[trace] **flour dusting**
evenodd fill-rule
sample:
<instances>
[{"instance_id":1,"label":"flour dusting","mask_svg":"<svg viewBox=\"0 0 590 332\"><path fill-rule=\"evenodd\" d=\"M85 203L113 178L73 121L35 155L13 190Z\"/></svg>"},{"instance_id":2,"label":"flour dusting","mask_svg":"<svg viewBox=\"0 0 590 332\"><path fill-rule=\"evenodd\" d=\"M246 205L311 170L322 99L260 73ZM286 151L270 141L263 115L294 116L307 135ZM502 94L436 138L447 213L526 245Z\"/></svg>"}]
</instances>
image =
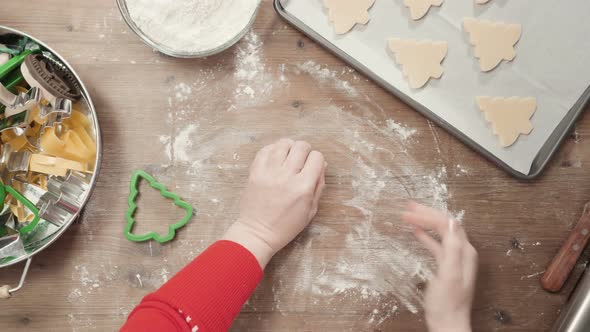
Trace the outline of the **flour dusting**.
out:
<instances>
[{"instance_id":1,"label":"flour dusting","mask_svg":"<svg viewBox=\"0 0 590 332\"><path fill-rule=\"evenodd\" d=\"M460 220L464 212L449 211L450 192L446 184L447 176L446 167L441 166L433 170L421 166L408 150L406 141L398 133L367 118L368 114L356 116L332 104L307 111L306 116L292 124L301 137L312 137L317 140L334 142L332 148L339 156L340 164L329 169L329 177L343 188L349 180L352 196L341 202L344 207L349 207L342 222L347 226L315 223L308 231L307 242L298 243L292 252L282 257L286 264L279 269L280 274L295 273L296 284L287 284L280 280L273 285L277 310L285 309L281 299L293 300L304 295L311 286L315 304L326 302L334 306L344 301L370 306L375 309L366 322L374 328L389 319L402 308L413 313L418 313L422 302L421 293L418 288L432 277L434 260L413 237L410 227L400 222L399 214L408 198L440 209ZM313 245L328 242L336 251L313 250ZM398 212L397 216L383 215L385 205ZM313 124L322 124L322 131L315 130ZM368 126L375 129L372 133L362 129ZM327 156L328 162L337 156ZM361 214L355 216L355 210Z\"/></svg>"},{"instance_id":2,"label":"flour dusting","mask_svg":"<svg viewBox=\"0 0 590 332\"><path fill-rule=\"evenodd\" d=\"M248 26L261 0L177 0L173 1L163 0L125 0L131 18L141 31L153 41L177 53L204 53L224 48L228 44L236 39Z\"/></svg>"},{"instance_id":3,"label":"flour dusting","mask_svg":"<svg viewBox=\"0 0 590 332\"><path fill-rule=\"evenodd\" d=\"M387 125L388 129L389 129L395 133L401 140L405 141L407 140L415 134L418 132L415 128L407 128L409 127L403 125L396 122L392 119L389 119L386 121Z\"/></svg>"},{"instance_id":4,"label":"flour dusting","mask_svg":"<svg viewBox=\"0 0 590 332\"><path fill-rule=\"evenodd\" d=\"M193 137L199 125L190 123L184 128L171 140L173 155L175 160L183 162L189 162L189 150L193 144Z\"/></svg>"},{"instance_id":5,"label":"flour dusting","mask_svg":"<svg viewBox=\"0 0 590 332\"><path fill-rule=\"evenodd\" d=\"M235 64L236 68L234 73L234 77L236 86L234 92L234 98L241 103L250 104L256 98L261 98L271 94L273 86L271 75L266 71L266 67L262 59L262 50L263 42L259 36L255 32L250 32L245 37L242 42L238 45L235 60Z\"/></svg>"},{"instance_id":6,"label":"flour dusting","mask_svg":"<svg viewBox=\"0 0 590 332\"><path fill-rule=\"evenodd\" d=\"M183 82L181 82L174 86L175 96L176 100L181 102L184 101L188 100L189 97L192 93L192 87Z\"/></svg>"},{"instance_id":7,"label":"flour dusting","mask_svg":"<svg viewBox=\"0 0 590 332\"><path fill-rule=\"evenodd\" d=\"M217 227L219 232L228 225L227 211L235 201L217 199L215 178L222 178L225 184L242 180L252 156L244 155L246 145L261 144L283 136L328 143L328 190L336 185L341 192L331 204L338 204L336 224L329 218L316 220L300 238L273 261L276 266L268 275L272 289L274 309L284 314L325 305L336 308L348 304L365 308L369 314L363 324L375 328L394 318L399 311L420 312L422 301L421 287L433 275L434 259L413 237L411 228L400 221L399 216L409 198L440 209L459 220L463 219L464 211L450 208L451 190L447 185L449 173L462 172L453 165L449 170L443 165L432 165L432 160L420 160L411 149L417 129L393 120L384 110L355 88L352 83L356 79L352 69L334 70L310 61L295 66L283 65L264 65L262 50L262 37L250 32L235 50L235 70L229 79L230 105L200 105L196 107L186 104L220 90L209 86L221 77L214 74L215 79L200 79L186 83L190 90L177 82L170 88L170 130L157 138L162 147L165 164L178 171L191 175L191 183L185 189L195 194L207 208L204 212L209 219L222 221ZM259 131L256 126L241 120L268 117L268 110L249 106L270 104L280 89L273 89L272 82L282 82L275 87L288 88L289 75L307 74L309 80L342 92L348 96L360 96L365 101L352 110L348 106L339 107L329 102L307 105L302 112L275 112L272 116L281 116L284 125L279 132ZM188 262L208 244L182 240L177 243L182 250L182 259ZM143 284L154 286L162 283L168 274L157 271L142 275ZM256 293L248 304L254 312L259 303Z\"/></svg>"},{"instance_id":8,"label":"flour dusting","mask_svg":"<svg viewBox=\"0 0 590 332\"><path fill-rule=\"evenodd\" d=\"M307 73L320 83L325 84L330 84L352 97L358 96L359 94L357 90L349 81L342 78L342 75L354 72L354 70L347 67L341 71L335 71L316 63L312 59L297 65L299 72Z\"/></svg>"}]
</instances>

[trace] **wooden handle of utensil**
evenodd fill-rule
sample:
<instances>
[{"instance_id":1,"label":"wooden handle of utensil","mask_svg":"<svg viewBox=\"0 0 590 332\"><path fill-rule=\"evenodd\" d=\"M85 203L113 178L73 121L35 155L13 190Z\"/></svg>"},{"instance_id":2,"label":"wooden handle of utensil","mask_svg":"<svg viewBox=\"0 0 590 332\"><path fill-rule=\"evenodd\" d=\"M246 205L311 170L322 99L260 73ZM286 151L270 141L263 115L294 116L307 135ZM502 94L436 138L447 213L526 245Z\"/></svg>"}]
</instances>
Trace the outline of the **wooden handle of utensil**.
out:
<instances>
[{"instance_id":1,"label":"wooden handle of utensil","mask_svg":"<svg viewBox=\"0 0 590 332\"><path fill-rule=\"evenodd\" d=\"M558 292L562 287L569 276L580 255L586 246L590 237L590 201L584 207L584 211L580 219L561 248L548 266L541 279L541 284L544 289L551 292Z\"/></svg>"}]
</instances>

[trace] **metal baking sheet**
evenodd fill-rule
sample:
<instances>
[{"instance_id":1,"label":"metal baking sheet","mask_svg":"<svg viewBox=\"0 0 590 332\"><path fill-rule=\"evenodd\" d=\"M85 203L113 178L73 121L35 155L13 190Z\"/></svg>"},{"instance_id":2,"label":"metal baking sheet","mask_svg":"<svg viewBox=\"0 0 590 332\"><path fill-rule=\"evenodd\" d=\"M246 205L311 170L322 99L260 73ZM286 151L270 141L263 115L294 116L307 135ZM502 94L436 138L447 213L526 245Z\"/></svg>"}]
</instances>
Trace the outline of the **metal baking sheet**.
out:
<instances>
[{"instance_id":1,"label":"metal baking sheet","mask_svg":"<svg viewBox=\"0 0 590 332\"><path fill-rule=\"evenodd\" d=\"M419 21L412 21L402 0L377 0L369 12L371 19L368 25L357 25L346 35L335 35L321 0L274 0L275 9L286 20L448 131L516 177L530 179L539 175L568 133L590 99L590 39L585 35L590 29L590 21L586 17L590 10L590 0L571 0L565 3L548 0L523 0L517 1L493 0L486 5L478 5L473 1L446 1L440 8L433 7L425 18ZM517 55L513 62L504 62L492 72L482 73L462 25L464 17L523 24L523 34L516 47ZM387 40L392 37L448 41L449 51L443 63L445 72L441 80L432 80L422 89L411 89L387 48ZM532 96L537 98L538 108L532 119L534 130L530 135L522 135L515 144L503 149L475 103L475 97L483 95L496 96Z\"/></svg>"}]
</instances>

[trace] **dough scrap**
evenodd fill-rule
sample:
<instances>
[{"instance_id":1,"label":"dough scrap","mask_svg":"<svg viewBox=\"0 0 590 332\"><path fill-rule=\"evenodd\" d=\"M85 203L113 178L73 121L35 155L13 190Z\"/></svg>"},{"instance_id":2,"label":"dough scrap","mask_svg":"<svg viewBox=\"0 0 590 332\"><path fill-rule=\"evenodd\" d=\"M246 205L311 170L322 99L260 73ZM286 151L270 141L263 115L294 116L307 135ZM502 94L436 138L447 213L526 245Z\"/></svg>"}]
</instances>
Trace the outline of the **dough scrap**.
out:
<instances>
[{"instance_id":1,"label":"dough scrap","mask_svg":"<svg viewBox=\"0 0 590 332\"><path fill-rule=\"evenodd\" d=\"M425 41L407 40L396 38L392 38L388 41L390 50L394 53L396 62L402 66L403 73L409 82L411 88L417 89L422 87L428 82L430 78L440 78L444 71L441 63L446 56L448 50L448 46L447 42L439 41L435 42L431 41Z\"/></svg>"},{"instance_id":2,"label":"dough scrap","mask_svg":"<svg viewBox=\"0 0 590 332\"><path fill-rule=\"evenodd\" d=\"M476 101L486 120L491 123L493 132L497 136L502 147L508 147L515 143L518 138L521 134L528 135L534 129L530 120L537 108L537 103L536 98L530 97L517 97L503 98L499 97L477 96Z\"/></svg>"},{"instance_id":3,"label":"dough scrap","mask_svg":"<svg viewBox=\"0 0 590 332\"><path fill-rule=\"evenodd\" d=\"M469 18L464 18L464 30L470 34L470 42L474 47L474 54L479 60L481 70L485 72L490 71L499 65L502 60L511 61L515 58L516 52L513 46L519 41L522 32L522 28L520 24L508 24L501 22L494 22Z\"/></svg>"},{"instance_id":4,"label":"dough scrap","mask_svg":"<svg viewBox=\"0 0 590 332\"><path fill-rule=\"evenodd\" d=\"M10 286L6 285L0 287L0 299L7 299L11 297L10 291Z\"/></svg>"},{"instance_id":5,"label":"dough scrap","mask_svg":"<svg viewBox=\"0 0 590 332\"><path fill-rule=\"evenodd\" d=\"M410 9L411 17L414 20L418 20L422 18L426 15L429 10L431 6L441 6L444 0L404 0L404 5Z\"/></svg>"},{"instance_id":6,"label":"dough scrap","mask_svg":"<svg viewBox=\"0 0 590 332\"><path fill-rule=\"evenodd\" d=\"M333 23L336 34L344 34L348 32L353 28L355 24L367 24L370 19L368 11L374 4L375 0L323 0L325 7L328 8L329 14L328 13L329 19Z\"/></svg>"}]
</instances>

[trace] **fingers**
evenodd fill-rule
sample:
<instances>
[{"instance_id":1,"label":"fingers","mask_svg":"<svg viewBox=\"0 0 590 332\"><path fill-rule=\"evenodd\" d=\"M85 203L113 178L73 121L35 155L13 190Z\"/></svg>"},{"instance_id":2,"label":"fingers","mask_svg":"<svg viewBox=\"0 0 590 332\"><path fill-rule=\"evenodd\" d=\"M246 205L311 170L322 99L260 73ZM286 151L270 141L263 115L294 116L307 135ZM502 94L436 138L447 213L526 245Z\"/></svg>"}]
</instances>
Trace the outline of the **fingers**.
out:
<instances>
[{"instance_id":1,"label":"fingers","mask_svg":"<svg viewBox=\"0 0 590 332\"><path fill-rule=\"evenodd\" d=\"M421 228L415 227L414 234L418 241L433 255L436 260L439 265L443 256L443 249L441 243L433 238Z\"/></svg>"},{"instance_id":2,"label":"fingers","mask_svg":"<svg viewBox=\"0 0 590 332\"><path fill-rule=\"evenodd\" d=\"M323 154L317 151L312 151L307 158L305 164L300 173L302 176L302 180L309 186L314 189L316 188L320 180L321 175L325 165L325 160Z\"/></svg>"},{"instance_id":3,"label":"fingers","mask_svg":"<svg viewBox=\"0 0 590 332\"><path fill-rule=\"evenodd\" d=\"M463 252L464 242L458 233L459 231L457 228L456 222L451 219L448 219L448 230L447 235L443 238L442 243L443 251L445 259L444 263L449 265L453 269L455 273L458 273L462 265L463 257Z\"/></svg>"},{"instance_id":4,"label":"fingers","mask_svg":"<svg viewBox=\"0 0 590 332\"><path fill-rule=\"evenodd\" d=\"M292 170L296 173L299 173L303 169L310 154L311 150L311 145L303 140L295 142L290 150L288 155L284 163L287 168Z\"/></svg>"},{"instance_id":5,"label":"fingers","mask_svg":"<svg viewBox=\"0 0 590 332\"><path fill-rule=\"evenodd\" d=\"M406 222L425 229L430 229L435 231L442 236L444 236L448 229L448 217L442 213L432 208L427 207L412 201L408 203L407 211L402 214L402 219Z\"/></svg>"},{"instance_id":6,"label":"fingers","mask_svg":"<svg viewBox=\"0 0 590 332\"><path fill-rule=\"evenodd\" d=\"M286 159L295 142L291 139L283 138L276 142L277 143L272 144L272 148L270 150L269 162L273 165L282 165Z\"/></svg>"},{"instance_id":7,"label":"fingers","mask_svg":"<svg viewBox=\"0 0 590 332\"><path fill-rule=\"evenodd\" d=\"M465 247L463 251L463 272L465 285L470 287L474 287L476 282L478 269L478 255L476 250L469 242Z\"/></svg>"},{"instance_id":8,"label":"fingers","mask_svg":"<svg viewBox=\"0 0 590 332\"><path fill-rule=\"evenodd\" d=\"M434 209L413 202L409 202L407 211L403 213L402 219L406 222L413 225L417 228L414 233L419 242L433 254L437 260L439 267L439 273L441 278L456 280L460 279L467 285L474 285L477 273L477 253L469 241L464 229L460 224ZM424 231L424 229L431 229L441 235L442 239L442 243L437 241Z\"/></svg>"},{"instance_id":9,"label":"fingers","mask_svg":"<svg viewBox=\"0 0 590 332\"><path fill-rule=\"evenodd\" d=\"M258 151L253 162L252 161L251 170L259 166L259 165L263 165L267 163L268 160L270 155L270 151L272 150L273 146L272 144L265 146Z\"/></svg>"},{"instance_id":10,"label":"fingers","mask_svg":"<svg viewBox=\"0 0 590 332\"><path fill-rule=\"evenodd\" d=\"M319 198L321 195L326 184L325 179L325 172L327 167L327 163L325 161L319 178L316 187L315 192L315 196Z\"/></svg>"},{"instance_id":11,"label":"fingers","mask_svg":"<svg viewBox=\"0 0 590 332\"><path fill-rule=\"evenodd\" d=\"M319 205L319 201L325 187L325 172L327 165L328 164L324 162L324 167L323 167L315 189L313 202L312 217L317 213L317 210Z\"/></svg>"}]
</instances>

